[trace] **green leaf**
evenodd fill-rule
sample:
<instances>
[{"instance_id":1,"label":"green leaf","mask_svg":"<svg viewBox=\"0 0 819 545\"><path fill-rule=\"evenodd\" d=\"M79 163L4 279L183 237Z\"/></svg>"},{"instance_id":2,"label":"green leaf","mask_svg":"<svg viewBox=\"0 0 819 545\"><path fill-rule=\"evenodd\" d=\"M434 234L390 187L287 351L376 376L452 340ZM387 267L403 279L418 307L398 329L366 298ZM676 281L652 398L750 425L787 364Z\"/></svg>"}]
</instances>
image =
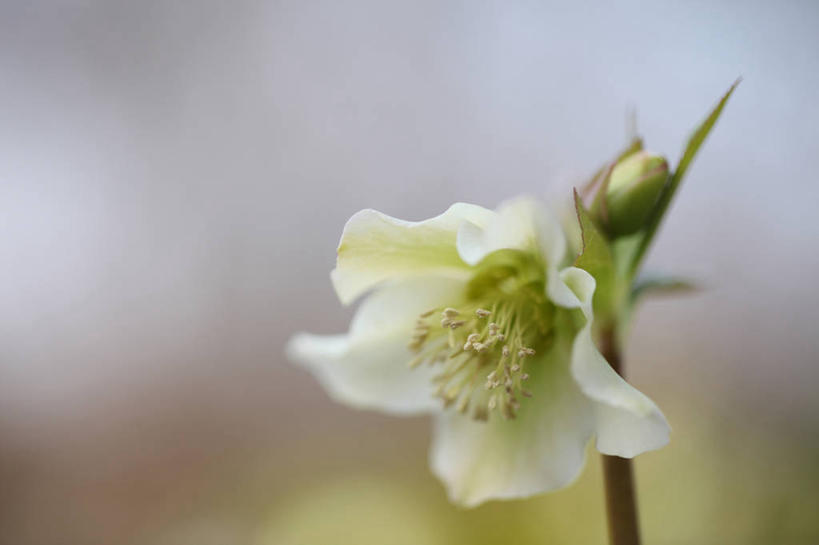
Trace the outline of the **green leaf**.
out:
<instances>
[{"instance_id":1,"label":"green leaf","mask_svg":"<svg viewBox=\"0 0 819 545\"><path fill-rule=\"evenodd\" d=\"M671 185L671 191L673 192L679 184L684 176L690 164L693 160L702 144L716 123L725 105L732 94L741 81L739 78L729 89L721 99L705 120L695 131L690 138L685 149L682 157L675 171Z\"/></svg>"},{"instance_id":2,"label":"green leaf","mask_svg":"<svg viewBox=\"0 0 819 545\"><path fill-rule=\"evenodd\" d=\"M698 290L698 287L693 282L677 277L658 275L645 275L637 279L631 289L631 299L633 305L646 296L653 295L670 295L688 293Z\"/></svg>"},{"instance_id":3,"label":"green leaf","mask_svg":"<svg viewBox=\"0 0 819 545\"><path fill-rule=\"evenodd\" d=\"M689 167L706 138L715 125L725 105L735 89L742 80L738 79L732 85L702 123L698 126L689 139L680 161L673 174L666 189L660 198L647 228L646 233L632 259L631 271L633 275L636 272L644 255L651 243L670 203Z\"/></svg>"},{"instance_id":4,"label":"green leaf","mask_svg":"<svg viewBox=\"0 0 819 545\"><path fill-rule=\"evenodd\" d=\"M595 313L608 314L612 311L615 294L615 268L611 249L608 241L595 224L583 204L576 189L574 193L575 206L582 237L582 250L575 263L576 266L589 272L595 279L597 284L593 302Z\"/></svg>"}]
</instances>

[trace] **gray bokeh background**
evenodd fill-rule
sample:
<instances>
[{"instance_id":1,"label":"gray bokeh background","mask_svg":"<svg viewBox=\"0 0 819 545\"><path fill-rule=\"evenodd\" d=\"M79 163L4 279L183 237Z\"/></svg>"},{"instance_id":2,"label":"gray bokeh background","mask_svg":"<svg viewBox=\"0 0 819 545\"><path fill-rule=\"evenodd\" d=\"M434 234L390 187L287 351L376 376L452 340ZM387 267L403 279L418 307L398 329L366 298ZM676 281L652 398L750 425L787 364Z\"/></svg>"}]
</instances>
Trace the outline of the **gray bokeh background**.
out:
<instances>
[{"instance_id":1,"label":"gray bokeh background","mask_svg":"<svg viewBox=\"0 0 819 545\"><path fill-rule=\"evenodd\" d=\"M692 276L707 288L693 297L647 303L635 326L629 353L632 379L663 407L664 396L707 405L733 425L770 430L817 450L819 337L816 333L819 263L816 173L819 71L819 10L813 2L550 3L546 2L3 2L0 7L0 540L9 543L156 543L245 543L280 498L306 451L335 453L310 470L321 475L342 474L368 456L384 430L408 437L406 456L423 463L426 422L392 420L335 407L307 374L286 364L281 349L294 331L343 332L351 312L338 304L327 277L344 220L366 206L409 220L433 216L458 199L490 206L519 193L539 194L557 204L625 142L627 113L634 107L649 148L677 157L688 133L738 75L745 78L691 172L649 261L649 268Z\"/></svg>"}]
</instances>

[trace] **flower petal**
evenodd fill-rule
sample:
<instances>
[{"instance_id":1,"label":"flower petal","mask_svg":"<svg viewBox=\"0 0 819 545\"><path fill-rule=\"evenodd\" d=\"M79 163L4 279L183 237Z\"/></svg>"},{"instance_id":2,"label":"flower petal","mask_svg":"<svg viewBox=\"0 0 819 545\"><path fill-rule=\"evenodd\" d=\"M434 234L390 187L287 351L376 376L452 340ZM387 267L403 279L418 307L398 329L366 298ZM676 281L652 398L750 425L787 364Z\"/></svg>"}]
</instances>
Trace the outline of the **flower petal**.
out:
<instances>
[{"instance_id":1,"label":"flower petal","mask_svg":"<svg viewBox=\"0 0 819 545\"><path fill-rule=\"evenodd\" d=\"M457 203L440 215L427 220L416 222L400 220L371 209L363 210L353 215L345 226L339 245L337 264L331 275L334 288L343 304L348 304L367 291L385 280L438 271L457 270L466 268L456 249L456 238L458 229L465 221L478 226L486 223L495 213L477 205Z\"/></svg>"},{"instance_id":2,"label":"flower petal","mask_svg":"<svg viewBox=\"0 0 819 545\"><path fill-rule=\"evenodd\" d=\"M661 448L670 441L670 428L664 416L654 402L620 377L597 350L592 341L589 330L584 328L578 335L575 341L572 357L572 373L585 394L596 401L595 413L596 419L597 449L602 453L629 458L650 450Z\"/></svg>"},{"instance_id":3,"label":"flower petal","mask_svg":"<svg viewBox=\"0 0 819 545\"><path fill-rule=\"evenodd\" d=\"M505 420L493 413L488 422L477 422L451 410L437 416L430 456L432 471L446 484L452 502L471 507L491 499L521 498L567 486L577 477L584 463L586 444L593 433L594 417L592 404L578 389L571 376L568 367L570 338L555 344L548 354L531 365L530 387L535 395L530 399L524 399L516 419Z\"/></svg>"},{"instance_id":4,"label":"flower petal","mask_svg":"<svg viewBox=\"0 0 819 545\"><path fill-rule=\"evenodd\" d=\"M546 207L534 199L527 197L522 197L500 204L497 214L489 218L483 226L465 222L458 231L457 243L458 253L465 262L471 265L477 264L488 254L501 249L539 250L546 261L557 266L565 254L566 242L559 224Z\"/></svg>"},{"instance_id":5,"label":"flower petal","mask_svg":"<svg viewBox=\"0 0 819 545\"><path fill-rule=\"evenodd\" d=\"M486 255L501 249L523 249L538 250L545 261L547 281L546 290L548 296L555 304L568 308L576 308L580 306L578 299L559 277L559 269L566 255L567 243L561 225L555 216L544 206L536 200L526 197L522 197L505 203L500 206L496 215L482 227L467 222L462 225L458 232L457 245L460 256L467 263L474 265L480 262Z\"/></svg>"},{"instance_id":6,"label":"flower petal","mask_svg":"<svg viewBox=\"0 0 819 545\"><path fill-rule=\"evenodd\" d=\"M569 266L561 272L561 278L576 296L587 321L574 340L572 352L571 371L582 392L595 402L597 448L601 453L626 457L632 457L643 452L660 448L669 442L670 428L659 408L646 396L630 385L616 373L594 345L591 332L592 315L592 298L595 287L594 278L584 270Z\"/></svg>"},{"instance_id":7,"label":"flower petal","mask_svg":"<svg viewBox=\"0 0 819 545\"><path fill-rule=\"evenodd\" d=\"M325 336L302 333L293 337L288 346L288 354L291 359L301 363L313 373L332 398L341 403L361 409L376 409L395 414L410 414L432 411L439 403L432 398L430 384L431 377L428 368L421 368L413 371L408 368L407 363L411 357L397 339L380 339L366 346L356 346L351 343L348 335Z\"/></svg>"},{"instance_id":8,"label":"flower petal","mask_svg":"<svg viewBox=\"0 0 819 545\"><path fill-rule=\"evenodd\" d=\"M410 369L408 364L414 356L407 347L418 315L450 301L456 302L464 287L462 280L443 277L415 277L382 287L364 300L354 317L348 334L324 336L301 333L291 338L287 348L289 358L305 366L315 375L334 399L355 407L377 409L396 414L406 414L431 411L441 407L441 402L432 397L433 389L431 379L436 370L427 366Z\"/></svg>"}]
</instances>

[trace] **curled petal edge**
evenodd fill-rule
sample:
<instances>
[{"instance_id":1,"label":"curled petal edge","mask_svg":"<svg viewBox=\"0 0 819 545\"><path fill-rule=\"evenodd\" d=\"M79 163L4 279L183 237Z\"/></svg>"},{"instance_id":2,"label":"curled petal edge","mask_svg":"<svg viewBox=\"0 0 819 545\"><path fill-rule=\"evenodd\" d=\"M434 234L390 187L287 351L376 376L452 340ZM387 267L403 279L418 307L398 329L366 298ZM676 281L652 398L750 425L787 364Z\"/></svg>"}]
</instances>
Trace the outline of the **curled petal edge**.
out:
<instances>
[{"instance_id":1,"label":"curled petal edge","mask_svg":"<svg viewBox=\"0 0 819 545\"><path fill-rule=\"evenodd\" d=\"M595 403L596 437L596 446L601 453L629 458L644 452L657 449L666 445L670 439L670 427L662 413L653 401L628 383L613 369L594 345L591 328L593 320L592 299L595 287L595 280L587 271L574 267L569 267L560 272L560 279L575 295L572 307L580 309L587 322L576 335L572 348L571 369L572 375L583 393Z\"/></svg>"},{"instance_id":2,"label":"curled petal edge","mask_svg":"<svg viewBox=\"0 0 819 545\"><path fill-rule=\"evenodd\" d=\"M338 246L336 266L331 273L331 281L340 300L345 305L351 303L363 294L387 281L423 274L452 272L465 269L469 266L459 257L456 245L457 233L462 224L467 223L479 226L486 224L496 213L480 206L464 203L455 203L440 215L421 221L404 221L371 209L362 210L353 215L346 223Z\"/></svg>"}]
</instances>

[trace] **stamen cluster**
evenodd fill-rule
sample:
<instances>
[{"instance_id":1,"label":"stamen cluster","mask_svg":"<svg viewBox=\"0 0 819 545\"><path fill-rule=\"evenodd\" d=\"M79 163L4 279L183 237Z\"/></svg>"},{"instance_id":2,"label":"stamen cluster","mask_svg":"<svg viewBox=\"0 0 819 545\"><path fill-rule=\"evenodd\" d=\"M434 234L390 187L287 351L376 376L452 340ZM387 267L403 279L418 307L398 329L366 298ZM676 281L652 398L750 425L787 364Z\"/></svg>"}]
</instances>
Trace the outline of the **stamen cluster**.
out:
<instances>
[{"instance_id":1,"label":"stamen cluster","mask_svg":"<svg viewBox=\"0 0 819 545\"><path fill-rule=\"evenodd\" d=\"M409 348L418 354L409 364L414 368L425 362L430 365L440 364L443 368L433 379L437 386L436 395L442 399L445 407L453 406L462 414L470 413L475 420L487 420L491 412L497 410L506 419L514 418L521 406L519 396L531 397L532 393L523 388L523 383L530 377L524 370L527 360L536 354L535 350L523 343L529 329L523 322L516 306L496 301L489 310L481 306L457 309L452 307L433 309L422 314L418 317ZM440 311L440 322L434 317Z\"/></svg>"}]
</instances>

